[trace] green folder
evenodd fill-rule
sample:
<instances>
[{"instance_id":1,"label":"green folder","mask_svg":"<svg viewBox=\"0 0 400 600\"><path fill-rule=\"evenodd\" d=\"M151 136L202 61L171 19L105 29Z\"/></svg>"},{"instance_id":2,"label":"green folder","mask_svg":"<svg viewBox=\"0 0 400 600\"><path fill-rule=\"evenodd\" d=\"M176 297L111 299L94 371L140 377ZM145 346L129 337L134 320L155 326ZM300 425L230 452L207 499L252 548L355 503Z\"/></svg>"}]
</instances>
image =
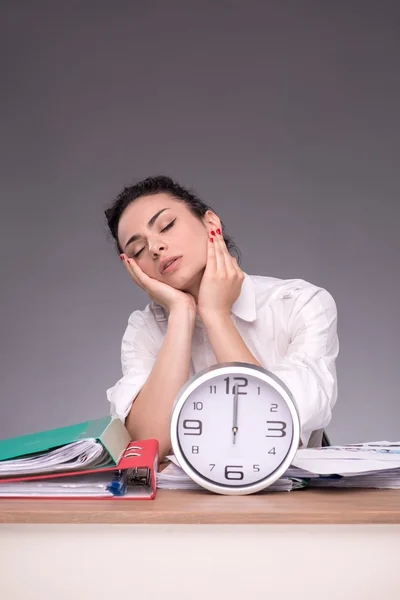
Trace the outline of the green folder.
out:
<instances>
[{"instance_id":1,"label":"green folder","mask_svg":"<svg viewBox=\"0 0 400 600\"><path fill-rule=\"evenodd\" d=\"M120 419L107 416L106 417L67 426L21 436L0 440L0 461L15 458L24 457L82 440L93 438L100 442L107 451L114 466L117 464L122 454L131 440L129 433Z\"/></svg>"}]
</instances>

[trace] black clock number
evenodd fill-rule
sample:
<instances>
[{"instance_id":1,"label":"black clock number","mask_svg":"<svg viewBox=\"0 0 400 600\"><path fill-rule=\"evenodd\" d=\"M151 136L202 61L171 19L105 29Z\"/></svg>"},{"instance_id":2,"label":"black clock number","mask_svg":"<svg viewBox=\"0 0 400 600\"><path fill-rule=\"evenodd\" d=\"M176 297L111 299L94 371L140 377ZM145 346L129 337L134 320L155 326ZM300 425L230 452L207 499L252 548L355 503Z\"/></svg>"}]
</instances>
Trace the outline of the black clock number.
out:
<instances>
[{"instance_id":1,"label":"black clock number","mask_svg":"<svg viewBox=\"0 0 400 600\"><path fill-rule=\"evenodd\" d=\"M278 404L274 403L271 406L270 412L277 412L278 410Z\"/></svg>"},{"instance_id":2,"label":"black clock number","mask_svg":"<svg viewBox=\"0 0 400 600\"><path fill-rule=\"evenodd\" d=\"M217 390L217 386L215 385L211 385L209 386L210 392L210 394L216 394Z\"/></svg>"},{"instance_id":3,"label":"black clock number","mask_svg":"<svg viewBox=\"0 0 400 600\"><path fill-rule=\"evenodd\" d=\"M253 466L253 472L259 472L260 470L260 466L256 464L254 465Z\"/></svg>"},{"instance_id":4,"label":"black clock number","mask_svg":"<svg viewBox=\"0 0 400 600\"><path fill-rule=\"evenodd\" d=\"M242 383L238 383L236 384L238 388L238 395L243 394L241 395L245 395L248 393L244 391L240 391L240 388L247 387L248 383L248 379L245 377L234 377L233 379L236 381L242 381ZM223 380L226 382L226 394L230 394L230 377L228 377ZM236 388L235 384L232 389L232 394L236 393L235 392L235 386Z\"/></svg>"},{"instance_id":5,"label":"black clock number","mask_svg":"<svg viewBox=\"0 0 400 600\"><path fill-rule=\"evenodd\" d=\"M275 425L278 427L272 427L268 426L268 431L275 432L277 433L267 434L266 437L285 437L286 435L286 429L287 425L285 422L281 421L268 421L265 423Z\"/></svg>"},{"instance_id":6,"label":"black clock number","mask_svg":"<svg viewBox=\"0 0 400 600\"><path fill-rule=\"evenodd\" d=\"M199 454L199 446L192 446L192 454Z\"/></svg>"},{"instance_id":7,"label":"black clock number","mask_svg":"<svg viewBox=\"0 0 400 600\"><path fill-rule=\"evenodd\" d=\"M202 410L203 408L203 404L200 400L199 402L193 402L193 406L194 410Z\"/></svg>"},{"instance_id":8,"label":"black clock number","mask_svg":"<svg viewBox=\"0 0 400 600\"><path fill-rule=\"evenodd\" d=\"M215 465L215 464L210 463L211 468L210 471L212 471L214 469Z\"/></svg>"},{"instance_id":9,"label":"black clock number","mask_svg":"<svg viewBox=\"0 0 400 600\"><path fill-rule=\"evenodd\" d=\"M239 471L238 469L243 469L243 466L239 466L229 465L225 467L225 478L229 480L242 480L244 479L244 475L243 471Z\"/></svg>"},{"instance_id":10,"label":"black clock number","mask_svg":"<svg viewBox=\"0 0 400 600\"><path fill-rule=\"evenodd\" d=\"M183 423L183 428L189 431L184 431L184 435L201 435L202 433L202 422L199 420L184 420Z\"/></svg>"},{"instance_id":11,"label":"black clock number","mask_svg":"<svg viewBox=\"0 0 400 600\"><path fill-rule=\"evenodd\" d=\"M268 453L268 454L272 454L274 455L276 454L276 450L274 446Z\"/></svg>"}]
</instances>

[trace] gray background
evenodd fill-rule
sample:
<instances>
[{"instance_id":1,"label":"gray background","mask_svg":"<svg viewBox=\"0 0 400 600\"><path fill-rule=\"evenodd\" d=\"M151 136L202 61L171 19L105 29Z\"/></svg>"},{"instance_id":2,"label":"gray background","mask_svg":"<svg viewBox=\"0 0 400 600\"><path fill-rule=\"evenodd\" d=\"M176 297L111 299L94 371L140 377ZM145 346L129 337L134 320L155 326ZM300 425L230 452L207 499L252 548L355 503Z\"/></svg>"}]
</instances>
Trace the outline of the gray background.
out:
<instances>
[{"instance_id":1,"label":"gray background","mask_svg":"<svg viewBox=\"0 0 400 600\"><path fill-rule=\"evenodd\" d=\"M105 392L120 376L120 343L130 312L147 304L147 296L129 280L107 234L103 212L126 183L156 173L168 174L196 190L219 214L242 251L245 272L283 278L300 277L329 289L338 305L340 350L338 365L339 397L328 432L333 443L400 438L398 389L399 347L399 211L400 3L384 1L186 1L44 2L2 1L0 30L1 92L1 166L0 305L1 371L0 438L102 416L110 411Z\"/></svg>"}]
</instances>

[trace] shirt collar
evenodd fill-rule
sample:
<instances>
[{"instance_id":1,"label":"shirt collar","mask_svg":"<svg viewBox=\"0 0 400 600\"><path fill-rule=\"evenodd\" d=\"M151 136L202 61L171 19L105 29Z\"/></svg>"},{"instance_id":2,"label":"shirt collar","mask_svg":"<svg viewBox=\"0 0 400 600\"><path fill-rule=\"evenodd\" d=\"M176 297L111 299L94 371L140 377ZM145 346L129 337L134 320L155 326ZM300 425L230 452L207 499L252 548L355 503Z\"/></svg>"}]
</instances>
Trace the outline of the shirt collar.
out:
<instances>
[{"instance_id":1,"label":"shirt collar","mask_svg":"<svg viewBox=\"0 0 400 600\"><path fill-rule=\"evenodd\" d=\"M232 306L231 311L234 315L249 322L253 322L256 318L256 302L254 284L250 276L244 273L245 277L243 281L241 291L239 296Z\"/></svg>"},{"instance_id":2,"label":"shirt collar","mask_svg":"<svg viewBox=\"0 0 400 600\"><path fill-rule=\"evenodd\" d=\"M256 319L256 302L254 284L250 276L244 273L244 279L242 283L241 291L239 296L233 304L231 308L231 313L245 321L252 322ZM157 321L167 320L167 315L163 308L153 301L151 305ZM197 312L196 321L201 320Z\"/></svg>"}]
</instances>

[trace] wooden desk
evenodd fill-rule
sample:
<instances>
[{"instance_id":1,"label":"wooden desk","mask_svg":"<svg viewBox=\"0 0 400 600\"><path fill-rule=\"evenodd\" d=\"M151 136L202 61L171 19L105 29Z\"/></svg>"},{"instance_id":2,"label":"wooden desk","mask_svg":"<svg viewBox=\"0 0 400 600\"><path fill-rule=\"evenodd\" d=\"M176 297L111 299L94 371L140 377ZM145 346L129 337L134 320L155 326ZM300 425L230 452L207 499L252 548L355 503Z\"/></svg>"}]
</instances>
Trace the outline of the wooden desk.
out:
<instances>
[{"instance_id":1,"label":"wooden desk","mask_svg":"<svg viewBox=\"0 0 400 600\"><path fill-rule=\"evenodd\" d=\"M0 500L0 567L1 597L5 600L91 600L121 596L125 598L204 600L209 597L224 600L242 600L248 597L274 599L371 600L381 596L386 600L400 599L400 577L398 573L398 557L400 553L400 490L307 490L236 497L220 496L201 491L171 491L161 490L154 501L142 501Z\"/></svg>"},{"instance_id":2,"label":"wooden desk","mask_svg":"<svg viewBox=\"0 0 400 600\"><path fill-rule=\"evenodd\" d=\"M234 524L400 524L400 490L337 490L306 489L292 492L274 492L245 496L224 496L212 494L206 491L172 490L159 490L154 501L82 500L0 500L0 523L61 524Z\"/></svg>"}]
</instances>

